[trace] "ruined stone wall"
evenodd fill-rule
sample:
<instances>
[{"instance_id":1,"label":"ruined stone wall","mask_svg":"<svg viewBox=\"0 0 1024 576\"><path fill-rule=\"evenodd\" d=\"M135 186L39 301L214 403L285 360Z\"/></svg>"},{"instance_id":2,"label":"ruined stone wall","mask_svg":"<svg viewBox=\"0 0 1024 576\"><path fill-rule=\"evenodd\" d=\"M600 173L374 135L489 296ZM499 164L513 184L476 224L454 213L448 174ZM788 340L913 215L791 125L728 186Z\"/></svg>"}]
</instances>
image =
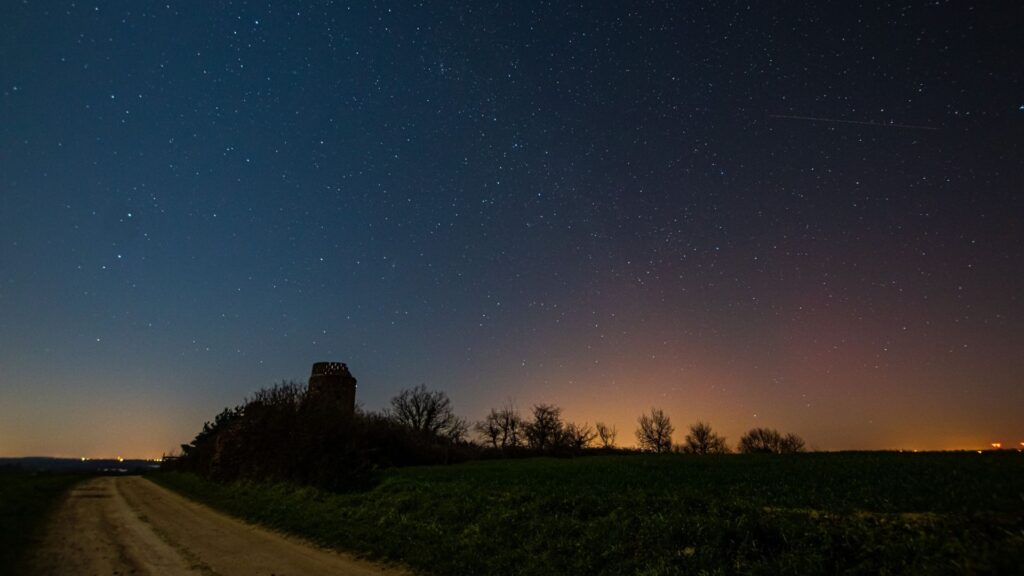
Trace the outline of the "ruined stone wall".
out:
<instances>
[{"instance_id":1,"label":"ruined stone wall","mask_svg":"<svg viewBox=\"0 0 1024 576\"><path fill-rule=\"evenodd\" d=\"M310 396L314 401L327 404L335 404L343 412L350 415L354 412L355 403L356 381L347 368L346 364L338 362L318 362L313 365L308 387Z\"/></svg>"}]
</instances>

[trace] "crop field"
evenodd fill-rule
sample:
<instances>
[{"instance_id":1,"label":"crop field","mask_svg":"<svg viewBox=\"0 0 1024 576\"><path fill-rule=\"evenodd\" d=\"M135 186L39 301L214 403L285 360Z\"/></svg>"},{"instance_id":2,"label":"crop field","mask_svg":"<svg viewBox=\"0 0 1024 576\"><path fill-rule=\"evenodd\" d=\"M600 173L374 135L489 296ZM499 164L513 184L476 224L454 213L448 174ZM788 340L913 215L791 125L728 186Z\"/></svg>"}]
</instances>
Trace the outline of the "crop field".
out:
<instances>
[{"instance_id":1,"label":"crop field","mask_svg":"<svg viewBox=\"0 0 1024 576\"><path fill-rule=\"evenodd\" d=\"M333 547L373 558L399 561L427 574L875 574L1020 574L1024 565L1024 453L997 453L815 453L784 456L756 455L627 455L487 461L451 466L387 470L378 486L363 492L337 494L282 484L239 483L224 486L178 472L150 476L159 483L232 514Z\"/></svg>"},{"instance_id":2,"label":"crop field","mask_svg":"<svg viewBox=\"0 0 1024 576\"><path fill-rule=\"evenodd\" d=\"M67 490L74 484L82 479L83 475L64 473L35 473L0 469L0 574L21 574L23 569L24 553L32 547L40 536L50 512Z\"/></svg>"}]
</instances>

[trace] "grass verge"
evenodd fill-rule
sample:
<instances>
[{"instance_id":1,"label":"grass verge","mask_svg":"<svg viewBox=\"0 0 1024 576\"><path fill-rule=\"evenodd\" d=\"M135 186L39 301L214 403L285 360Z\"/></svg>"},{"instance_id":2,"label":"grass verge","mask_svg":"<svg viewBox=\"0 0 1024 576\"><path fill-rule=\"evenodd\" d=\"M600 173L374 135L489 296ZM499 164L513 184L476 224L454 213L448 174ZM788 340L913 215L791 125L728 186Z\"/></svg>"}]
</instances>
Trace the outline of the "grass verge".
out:
<instances>
[{"instance_id":1,"label":"grass verge","mask_svg":"<svg viewBox=\"0 0 1024 576\"><path fill-rule=\"evenodd\" d=\"M367 492L337 494L285 484L240 483L223 485L180 473L153 475L156 482L233 515L365 557L400 561L427 574L826 574L849 573L1019 574L1024 561L1024 458L1019 454L810 454L779 457L747 455L712 456L622 456L477 462L455 466L390 469L380 484Z\"/></svg>"},{"instance_id":2,"label":"grass verge","mask_svg":"<svg viewBox=\"0 0 1024 576\"><path fill-rule=\"evenodd\" d=\"M66 473L37 473L0 469L0 574L24 574L28 552L39 542L50 514L70 487L83 479L82 475Z\"/></svg>"}]
</instances>

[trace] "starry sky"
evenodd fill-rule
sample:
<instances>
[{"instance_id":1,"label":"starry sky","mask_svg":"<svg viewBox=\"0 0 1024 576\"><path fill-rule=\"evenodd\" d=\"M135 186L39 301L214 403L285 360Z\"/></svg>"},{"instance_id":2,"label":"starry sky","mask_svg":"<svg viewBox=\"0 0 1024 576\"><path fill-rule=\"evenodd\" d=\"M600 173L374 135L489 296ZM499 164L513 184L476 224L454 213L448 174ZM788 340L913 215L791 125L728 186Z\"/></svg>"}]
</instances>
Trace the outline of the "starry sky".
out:
<instances>
[{"instance_id":1,"label":"starry sky","mask_svg":"<svg viewBox=\"0 0 1024 576\"><path fill-rule=\"evenodd\" d=\"M218 411L281 379L305 379L314 360L345 361L359 381L358 399L367 409L381 409L398 390L422 383L448 392L460 414L472 420L503 404L557 403L569 420L616 424L621 443L631 444L637 415L655 405L666 410L678 428L707 419L733 443L749 427L768 426L799 433L816 449L952 449L1024 442L1024 229L1024 48L1018 37L1024 11L1016 2L801 3L661 2L67 2L0 2L0 455L157 456L188 440Z\"/></svg>"}]
</instances>

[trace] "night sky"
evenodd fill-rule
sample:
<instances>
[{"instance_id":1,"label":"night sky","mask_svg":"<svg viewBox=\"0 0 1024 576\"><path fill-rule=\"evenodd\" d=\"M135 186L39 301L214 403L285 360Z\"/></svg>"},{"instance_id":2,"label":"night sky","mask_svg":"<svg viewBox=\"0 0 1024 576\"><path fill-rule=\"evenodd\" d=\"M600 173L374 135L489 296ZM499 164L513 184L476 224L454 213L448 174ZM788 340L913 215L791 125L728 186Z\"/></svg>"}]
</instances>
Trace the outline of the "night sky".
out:
<instances>
[{"instance_id":1,"label":"night sky","mask_svg":"<svg viewBox=\"0 0 1024 576\"><path fill-rule=\"evenodd\" d=\"M617 424L621 443L631 444L637 415L655 405L673 417L679 442L686 424L706 419L733 443L751 426L770 426L804 435L810 448L975 448L1024 442L1024 43L1020 39L1024 10L1017 2L829 3L374 2L11 2L0 3L0 455L158 456L189 440L219 410L281 379L305 379L314 360L343 360L360 381L358 398L367 409L380 409L396 391L422 383L448 392L461 416L479 420L491 406L556 402L569 420Z\"/></svg>"}]
</instances>

